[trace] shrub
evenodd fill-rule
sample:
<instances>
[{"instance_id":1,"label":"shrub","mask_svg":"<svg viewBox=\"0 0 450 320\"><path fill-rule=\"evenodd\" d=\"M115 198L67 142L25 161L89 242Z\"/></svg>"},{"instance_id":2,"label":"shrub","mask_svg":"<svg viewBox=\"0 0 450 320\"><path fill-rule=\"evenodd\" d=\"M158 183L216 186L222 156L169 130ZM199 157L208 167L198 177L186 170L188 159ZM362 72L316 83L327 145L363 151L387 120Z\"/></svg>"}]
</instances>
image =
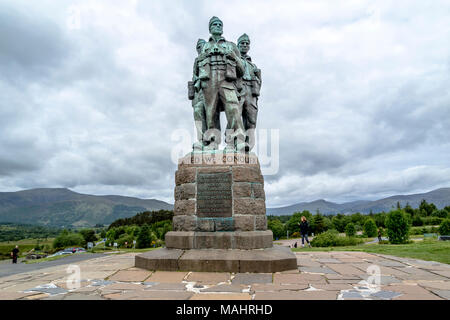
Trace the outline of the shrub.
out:
<instances>
[{"instance_id":1,"label":"shrub","mask_svg":"<svg viewBox=\"0 0 450 320\"><path fill-rule=\"evenodd\" d=\"M442 235L450 235L450 219L446 219L444 220L443 220L439 228L439 234Z\"/></svg>"},{"instance_id":2,"label":"shrub","mask_svg":"<svg viewBox=\"0 0 450 320\"><path fill-rule=\"evenodd\" d=\"M343 237L339 236L336 230L330 230L317 235L311 242L312 247L320 247L343 246L348 246L355 245L363 243L364 240L353 237Z\"/></svg>"},{"instance_id":3,"label":"shrub","mask_svg":"<svg viewBox=\"0 0 450 320\"><path fill-rule=\"evenodd\" d=\"M292 234L292 238L299 238L301 236L299 232L295 232Z\"/></svg>"},{"instance_id":4,"label":"shrub","mask_svg":"<svg viewBox=\"0 0 450 320\"><path fill-rule=\"evenodd\" d=\"M53 242L53 247L57 249L62 249L66 247L75 246L79 246L83 247L87 244L86 243L82 235L78 233L69 232L68 230L63 230L58 237L55 238Z\"/></svg>"},{"instance_id":5,"label":"shrub","mask_svg":"<svg viewBox=\"0 0 450 320\"><path fill-rule=\"evenodd\" d=\"M366 221L364 224L363 231L364 229L364 234L368 237L373 237L377 236L377 228L376 224L374 220L369 218Z\"/></svg>"},{"instance_id":6,"label":"shrub","mask_svg":"<svg viewBox=\"0 0 450 320\"><path fill-rule=\"evenodd\" d=\"M400 244L407 243L409 236L409 232L410 226L407 218L405 213L401 210L394 210L396 211L391 211L388 215L386 220L386 224L389 241L394 244Z\"/></svg>"},{"instance_id":7,"label":"shrub","mask_svg":"<svg viewBox=\"0 0 450 320\"><path fill-rule=\"evenodd\" d=\"M354 224L352 223L348 223L346 227L345 228L345 232L348 237L352 237L355 236L356 232L356 229Z\"/></svg>"}]
</instances>

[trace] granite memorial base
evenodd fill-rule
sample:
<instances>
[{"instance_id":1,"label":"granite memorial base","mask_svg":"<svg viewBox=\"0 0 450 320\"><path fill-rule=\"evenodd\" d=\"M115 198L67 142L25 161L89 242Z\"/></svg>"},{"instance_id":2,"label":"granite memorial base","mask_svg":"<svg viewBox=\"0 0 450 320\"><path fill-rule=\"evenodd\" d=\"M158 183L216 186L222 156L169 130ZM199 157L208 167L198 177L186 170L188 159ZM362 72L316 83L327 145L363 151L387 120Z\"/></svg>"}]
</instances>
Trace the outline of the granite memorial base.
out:
<instances>
[{"instance_id":1,"label":"granite memorial base","mask_svg":"<svg viewBox=\"0 0 450 320\"><path fill-rule=\"evenodd\" d=\"M236 272L274 272L297 269L296 257L292 252L281 247L273 247L273 235L271 230L267 230L267 223L264 188L264 182L258 159L254 154L215 152L193 152L180 160L175 176L175 198L173 224L173 231L167 233L165 237L166 248L149 252L136 256L135 266L151 270L213 271Z\"/></svg>"},{"instance_id":2,"label":"granite memorial base","mask_svg":"<svg viewBox=\"0 0 450 320\"><path fill-rule=\"evenodd\" d=\"M188 250L163 248L158 250L151 251L135 256L135 265L136 267L154 271L186 271L209 272L258 273L272 273L281 271L298 269L295 256L287 247L275 246L270 248L249 250L231 249L194 249Z\"/></svg>"}]
</instances>

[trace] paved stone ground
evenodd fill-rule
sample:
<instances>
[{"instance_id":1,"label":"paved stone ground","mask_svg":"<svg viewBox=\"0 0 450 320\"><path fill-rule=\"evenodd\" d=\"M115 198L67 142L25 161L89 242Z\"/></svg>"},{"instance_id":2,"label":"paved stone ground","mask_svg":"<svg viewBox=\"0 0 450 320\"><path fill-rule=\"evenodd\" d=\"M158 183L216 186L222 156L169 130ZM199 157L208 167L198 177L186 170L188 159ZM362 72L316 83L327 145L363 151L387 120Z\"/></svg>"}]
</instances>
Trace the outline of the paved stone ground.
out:
<instances>
[{"instance_id":1,"label":"paved stone ground","mask_svg":"<svg viewBox=\"0 0 450 320\"><path fill-rule=\"evenodd\" d=\"M218 300L370 300L450 299L450 265L434 262L359 252L296 252L298 269L274 274L246 274L190 272L153 272L133 267L135 254L131 253L101 257L77 263L81 277L80 287L76 289L69 288L67 281L73 275L67 272L68 264L0 278L0 299L42 300L90 300L117 299ZM368 283L369 272L377 268L381 271L381 284L377 288Z\"/></svg>"}]
</instances>

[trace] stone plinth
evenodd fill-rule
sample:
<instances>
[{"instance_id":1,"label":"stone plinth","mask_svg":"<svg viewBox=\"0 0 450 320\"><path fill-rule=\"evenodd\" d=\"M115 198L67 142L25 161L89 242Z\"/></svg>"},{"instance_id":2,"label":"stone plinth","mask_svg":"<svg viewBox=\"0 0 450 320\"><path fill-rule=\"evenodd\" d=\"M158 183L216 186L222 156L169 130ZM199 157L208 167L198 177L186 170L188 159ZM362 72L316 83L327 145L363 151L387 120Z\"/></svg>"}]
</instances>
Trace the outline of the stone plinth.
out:
<instances>
[{"instance_id":1,"label":"stone plinth","mask_svg":"<svg viewBox=\"0 0 450 320\"><path fill-rule=\"evenodd\" d=\"M232 250L216 249L194 249L190 250L172 249L165 248L144 253L135 257L135 267L151 270L180 271L215 272L254 273L271 273L280 271L297 269L297 265L295 255L288 248L276 246L271 248L252 250L242 250L236 249Z\"/></svg>"},{"instance_id":2,"label":"stone plinth","mask_svg":"<svg viewBox=\"0 0 450 320\"><path fill-rule=\"evenodd\" d=\"M241 272L273 272L291 269L296 269L296 259L293 253L273 248L273 235L271 230L267 230L266 208L265 204L264 181L260 168L258 159L255 154L227 153L220 151L212 152L193 152L180 159L175 176L176 187L174 193L175 199L173 225L173 231L167 233L165 237L166 249L153 251L136 257L136 266L153 270L227 271L234 270ZM250 271L252 270L271 270L269 271ZM256 266L264 262L265 266Z\"/></svg>"}]
</instances>

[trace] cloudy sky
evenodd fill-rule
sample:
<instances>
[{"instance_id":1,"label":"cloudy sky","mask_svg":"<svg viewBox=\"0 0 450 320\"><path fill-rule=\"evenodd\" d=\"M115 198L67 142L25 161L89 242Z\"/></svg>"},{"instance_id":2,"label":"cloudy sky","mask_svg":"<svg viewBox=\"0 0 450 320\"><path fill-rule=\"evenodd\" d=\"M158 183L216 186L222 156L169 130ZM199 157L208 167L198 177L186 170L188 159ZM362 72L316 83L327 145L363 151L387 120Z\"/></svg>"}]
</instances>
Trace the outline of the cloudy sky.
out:
<instances>
[{"instance_id":1,"label":"cloudy sky","mask_svg":"<svg viewBox=\"0 0 450 320\"><path fill-rule=\"evenodd\" d=\"M450 185L450 3L446 1L198 1L45 1L0 1L0 192L43 187L66 187L78 192L96 194L115 194L159 199L173 203L174 174L176 167L172 160L175 148L183 147L179 154L189 151L194 128L191 103L187 98L186 83L191 76L197 38L208 38L208 20L215 14L224 21L224 38L235 42L244 31L251 37L251 57L262 71L263 85L259 102L258 129L279 131L278 171L265 175L267 206L272 207L319 199L340 202L362 199L375 199L396 194L425 192ZM262 151L260 139L257 152Z\"/></svg>"}]
</instances>

